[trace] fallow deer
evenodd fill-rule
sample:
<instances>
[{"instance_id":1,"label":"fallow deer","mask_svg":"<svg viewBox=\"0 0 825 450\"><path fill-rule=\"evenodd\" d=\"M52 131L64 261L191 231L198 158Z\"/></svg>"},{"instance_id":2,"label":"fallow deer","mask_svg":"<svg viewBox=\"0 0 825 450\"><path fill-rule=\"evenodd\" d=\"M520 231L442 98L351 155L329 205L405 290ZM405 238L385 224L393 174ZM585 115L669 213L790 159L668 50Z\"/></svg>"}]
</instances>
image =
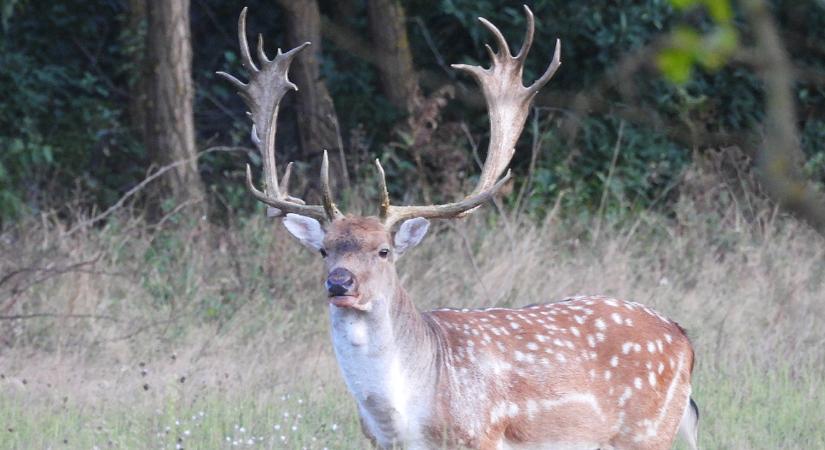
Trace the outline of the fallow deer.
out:
<instances>
[{"instance_id":1,"label":"fallow deer","mask_svg":"<svg viewBox=\"0 0 825 450\"><path fill-rule=\"evenodd\" d=\"M491 131L488 153L475 191L461 201L441 205L391 206L383 170L376 160L382 194L377 217L344 216L332 201L326 152L321 167L322 205L309 205L287 193L291 162L279 184L274 149L279 104L286 92L298 89L288 78L289 64L308 42L268 60L259 35L257 51L260 68L252 60L246 36L244 8L239 20L241 59L251 79L247 84L226 73L219 73L235 86L247 104L252 121L252 138L263 158L264 191L256 188L247 165L246 184L254 197L269 206L270 215L282 216L286 229L303 244L324 257L333 347L345 382L356 401L365 435L376 445L383 448L573 449L667 449L681 428L691 448L696 449L698 409L691 398L691 377L695 353L682 327L642 304L599 296L583 296L516 309L494 308L419 312L400 283L394 263L424 238L431 219L450 219L465 216L490 199L510 175L501 176L509 164L534 96L560 66L560 41L550 65L537 81L525 88L522 83L522 68L533 39L534 18L526 6L527 30L521 50L513 57L501 32L487 20L479 18L497 42L498 52L487 46L492 63L489 69L461 64L452 66L475 77L487 102Z\"/></svg>"}]
</instances>

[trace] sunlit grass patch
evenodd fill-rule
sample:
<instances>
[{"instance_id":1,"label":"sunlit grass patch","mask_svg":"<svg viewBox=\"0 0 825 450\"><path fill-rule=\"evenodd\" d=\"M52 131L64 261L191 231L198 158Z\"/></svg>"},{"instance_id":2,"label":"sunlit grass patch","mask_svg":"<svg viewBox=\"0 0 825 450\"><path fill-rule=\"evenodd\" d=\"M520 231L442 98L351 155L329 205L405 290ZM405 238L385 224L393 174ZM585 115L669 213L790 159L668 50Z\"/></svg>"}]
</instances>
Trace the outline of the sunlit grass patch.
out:
<instances>
[{"instance_id":1,"label":"sunlit grass patch","mask_svg":"<svg viewBox=\"0 0 825 450\"><path fill-rule=\"evenodd\" d=\"M4 427L0 436L0 448L18 449L39 448L152 448L175 449L184 448L361 449L366 448L367 442L361 434L353 401L340 386L312 389L310 380L296 380L293 393L234 396L217 392L188 400L172 393L157 403L139 401L129 408L128 401L102 402L93 406L80 405L57 398L32 400L21 391L4 390L0 398L0 420ZM700 445L707 449L774 449L825 448L825 386L819 373L809 370L792 370L788 367L760 370L752 366L698 370L693 393L701 408Z\"/></svg>"},{"instance_id":2,"label":"sunlit grass patch","mask_svg":"<svg viewBox=\"0 0 825 450\"><path fill-rule=\"evenodd\" d=\"M0 449L61 448L207 449L220 448L361 449L364 444L353 406L344 392L316 390L309 395L294 394L251 396L238 399L217 394L199 398L189 402L170 396L157 405L138 401L132 408L123 402L102 402L92 407L79 405L55 399L49 401L28 399L21 392L0 394L0 422L5 426L0 438Z\"/></svg>"},{"instance_id":3,"label":"sunlit grass patch","mask_svg":"<svg viewBox=\"0 0 825 450\"><path fill-rule=\"evenodd\" d=\"M720 370L700 371L694 384L694 396L699 403L701 411L700 432L700 443L705 449L825 449L825 378L821 371L810 365L792 368L784 365L764 371L749 364Z\"/></svg>"}]
</instances>

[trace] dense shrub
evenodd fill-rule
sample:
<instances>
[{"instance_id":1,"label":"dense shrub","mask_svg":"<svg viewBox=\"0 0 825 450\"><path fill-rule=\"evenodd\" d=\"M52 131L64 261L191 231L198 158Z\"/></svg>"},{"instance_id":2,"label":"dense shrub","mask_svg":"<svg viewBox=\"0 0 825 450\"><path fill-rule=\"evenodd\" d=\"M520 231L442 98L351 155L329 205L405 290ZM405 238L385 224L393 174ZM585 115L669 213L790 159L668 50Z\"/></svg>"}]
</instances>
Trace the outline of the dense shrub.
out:
<instances>
[{"instance_id":1,"label":"dense shrub","mask_svg":"<svg viewBox=\"0 0 825 450\"><path fill-rule=\"evenodd\" d=\"M564 190L571 205L596 208L607 191L607 208L670 206L661 190L676 183L695 146L701 150L705 134L759 132L763 109L760 83L749 66L734 62L713 73L698 67L684 85L671 84L647 64L629 74L629 78L607 83L625 58L658 42L673 26L684 23L701 31L711 24L704 10L675 11L670 0L623 0L588 6L564 0L539 0L530 2L539 26L525 78L536 77L557 36L563 38L563 65L541 102L545 112L540 123L544 138L526 205L540 213ZM7 221L25 212L56 206L82 191L83 206L108 205L145 175L149 161L129 123L128 96L137 71L131 60L141 37L127 35L127 1L110 0L48 2L44 0L12 1L0 44L0 88L5 96L0 111L0 221ZM428 93L444 82L471 83L440 66L435 51L447 62L486 62L483 45L490 38L475 18L481 15L494 21L516 46L523 32L523 15L519 5L489 0L443 0L438 3L417 0L406 3L414 61L422 73L437 74L435 83L424 83ZM235 37L237 5L216 0L202 0L192 4L197 131L202 148L216 144L250 145L242 105L229 86L215 79L214 70L238 71ZM353 129L364 148L349 157L356 178L368 160L404 143L392 127L403 119L379 93L373 67L326 41L322 72L334 98L345 143L350 146ZM805 169L818 181L825 182L825 123L821 119L825 102L824 88L817 81L825 68L825 9L820 1L774 1L784 40L802 76L797 86L802 146L809 160ZM245 155L241 154L210 154L200 161L201 173L220 203L231 208L251 206L239 183ZM266 1L251 2L250 33L264 32L271 47L282 41L280 12ZM454 102L441 118L445 122L467 121L476 136L486 132L485 112ZM285 160L294 157L295 118L286 113L280 135ZM352 1L352 20L340 23L366 41L363 1ZM515 162L521 184L531 155L526 137ZM602 104L597 110L577 110L572 100L593 93ZM610 182L606 185L620 125L625 124ZM745 45L752 40L738 17L734 21ZM336 5L321 0L322 13L332 16ZM629 111L641 111L648 115L636 116L622 116Z\"/></svg>"}]
</instances>

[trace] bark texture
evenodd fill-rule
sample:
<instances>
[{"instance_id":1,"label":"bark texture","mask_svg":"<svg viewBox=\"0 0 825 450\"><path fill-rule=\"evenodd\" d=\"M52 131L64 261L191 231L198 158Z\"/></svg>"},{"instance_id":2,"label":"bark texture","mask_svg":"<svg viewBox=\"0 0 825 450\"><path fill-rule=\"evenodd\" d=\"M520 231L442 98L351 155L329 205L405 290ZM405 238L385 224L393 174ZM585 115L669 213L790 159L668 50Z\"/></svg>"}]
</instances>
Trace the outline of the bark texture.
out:
<instances>
[{"instance_id":1,"label":"bark texture","mask_svg":"<svg viewBox=\"0 0 825 450\"><path fill-rule=\"evenodd\" d=\"M765 83L765 139L759 151L759 160L766 186L772 197L794 214L809 224L821 234L825 236L825 199L822 194L812 187L802 168L805 158L799 143L798 123L793 90L793 65L781 39L780 33L769 7L769 3L764 0L749 0L744 2L745 15L754 31L757 51L764 59L759 71Z\"/></svg>"},{"instance_id":2,"label":"bark texture","mask_svg":"<svg viewBox=\"0 0 825 450\"><path fill-rule=\"evenodd\" d=\"M171 196L176 203L204 198L204 190L197 168L193 108L192 56L189 11L189 0L149 0L146 4L148 26L146 36L146 61L149 72L146 82L146 130L144 141L148 153L154 165L163 166L186 160L163 178L163 196Z\"/></svg>"},{"instance_id":3,"label":"bark texture","mask_svg":"<svg viewBox=\"0 0 825 450\"><path fill-rule=\"evenodd\" d=\"M367 6L369 26L373 47L376 53L376 60L382 91L394 106L409 114L413 113L416 109L416 103L420 97L420 90L418 80L414 68L406 27L406 16L401 2L396 0L368 0Z\"/></svg>"},{"instance_id":4,"label":"bark texture","mask_svg":"<svg viewBox=\"0 0 825 450\"><path fill-rule=\"evenodd\" d=\"M310 156L319 154L323 149L335 149L339 148L336 126L337 118L332 98L320 74L320 64L322 52L321 19L317 1L313 0L277 0L286 12L286 48L293 48L307 41L312 42L311 46L299 54L291 66L290 79L298 86L296 111L302 160L309 160Z\"/></svg>"}]
</instances>

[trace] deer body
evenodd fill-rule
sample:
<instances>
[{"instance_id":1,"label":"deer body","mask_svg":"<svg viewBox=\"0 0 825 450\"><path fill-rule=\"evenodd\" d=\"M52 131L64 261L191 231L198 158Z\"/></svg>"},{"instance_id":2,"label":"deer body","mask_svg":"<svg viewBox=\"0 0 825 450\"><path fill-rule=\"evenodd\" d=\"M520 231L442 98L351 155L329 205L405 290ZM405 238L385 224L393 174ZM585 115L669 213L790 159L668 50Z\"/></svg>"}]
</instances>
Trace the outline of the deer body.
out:
<instances>
[{"instance_id":1,"label":"deer body","mask_svg":"<svg viewBox=\"0 0 825 450\"><path fill-rule=\"evenodd\" d=\"M400 288L393 299L374 299L369 313L330 306L333 344L345 383L356 398L364 432L382 448L403 444L410 448L450 448L463 447L487 449L511 448L594 449L623 448L668 449L688 407L693 351L681 327L642 305L599 296L580 297L519 309L441 310L419 313Z\"/></svg>"},{"instance_id":2,"label":"deer body","mask_svg":"<svg viewBox=\"0 0 825 450\"><path fill-rule=\"evenodd\" d=\"M436 391L454 393L441 400L454 422L466 424L459 443L474 448L576 448L581 449L630 448L665 449L670 447L688 401L693 354L688 340L678 326L642 305L596 296L578 298L520 309L492 309L468 311L436 311L431 313L445 332L449 343L444 361L447 386Z\"/></svg>"},{"instance_id":3,"label":"deer body","mask_svg":"<svg viewBox=\"0 0 825 450\"><path fill-rule=\"evenodd\" d=\"M288 78L289 64L309 42L269 60L258 37L258 65L252 59L246 37L244 8L239 20L241 60L250 77L248 84L219 71L236 87L246 103L253 123L251 138L262 154L264 191L254 185L251 170L247 165L247 186L254 197L269 206L270 216L281 217L287 230L304 245L324 257L333 346L345 383L356 400L364 432L378 447L420 449L467 447L486 450L521 449L624 449L663 450L670 447L679 428L683 431L691 448L695 450L699 409L690 398L694 352L682 328L643 305L598 296L582 297L519 309L441 310L419 313L399 282L394 263L425 237L431 219L457 219L471 213L493 196L509 178L508 167L534 97L560 66L560 42L546 71L529 87L522 84L523 65L534 35L533 15L526 6L527 30L520 51L514 56L500 31L485 19L479 19L497 41L498 52L487 46L492 66L453 65L474 77L485 98L490 118L490 138L486 157L476 188L462 200L441 205L391 206L383 169L376 159L381 194L378 217L343 216L331 199L326 151L321 166L322 205L310 205L288 194L290 164L279 181L274 148L279 103L288 91L298 89Z\"/></svg>"}]
</instances>

